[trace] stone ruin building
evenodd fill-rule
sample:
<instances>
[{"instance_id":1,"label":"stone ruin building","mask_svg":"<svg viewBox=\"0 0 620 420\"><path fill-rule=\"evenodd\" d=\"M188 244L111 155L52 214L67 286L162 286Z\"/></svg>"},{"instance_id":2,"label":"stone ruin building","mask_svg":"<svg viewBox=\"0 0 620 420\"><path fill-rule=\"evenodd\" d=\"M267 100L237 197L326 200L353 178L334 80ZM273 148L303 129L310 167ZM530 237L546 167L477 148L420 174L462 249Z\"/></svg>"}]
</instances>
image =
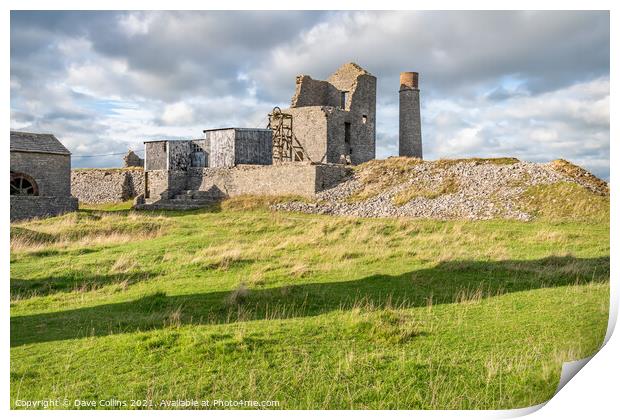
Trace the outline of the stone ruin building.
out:
<instances>
[{"instance_id":1,"label":"stone ruin building","mask_svg":"<svg viewBox=\"0 0 620 420\"><path fill-rule=\"evenodd\" d=\"M54 135L11 131L10 136L10 221L57 215L77 210L78 200L71 195L71 154Z\"/></svg>"},{"instance_id":2,"label":"stone ruin building","mask_svg":"<svg viewBox=\"0 0 620 420\"><path fill-rule=\"evenodd\" d=\"M306 75L297 76L295 92L291 102L291 107L281 112L292 116L293 134L305 151L310 161L324 163L344 163L359 164L375 158L376 125L376 78L358 65L354 63L349 63L342 66L325 81L313 79Z\"/></svg>"},{"instance_id":3,"label":"stone ruin building","mask_svg":"<svg viewBox=\"0 0 620 420\"><path fill-rule=\"evenodd\" d=\"M139 167L143 167L144 165L144 159L140 158L136 153L131 150L130 150L124 155L123 160L125 169L126 168Z\"/></svg>"},{"instance_id":4,"label":"stone ruin building","mask_svg":"<svg viewBox=\"0 0 620 420\"><path fill-rule=\"evenodd\" d=\"M269 129L251 128L233 128L204 130L204 138L191 140L158 140L145 142L144 195L135 200L137 208L189 208L201 206L212 200L241 194L276 195L290 194L311 196L340 182L350 171L348 165L356 165L375 158L376 138L376 78L357 64L349 63L340 67L326 80L316 80L307 75L297 76L295 90L290 107L285 109L275 108L269 115ZM399 141L400 155L422 157L421 141L418 78L417 72L401 73Z\"/></svg>"},{"instance_id":5,"label":"stone ruin building","mask_svg":"<svg viewBox=\"0 0 620 420\"><path fill-rule=\"evenodd\" d=\"M170 208L198 206L209 200L240 194L290 194L310 196L339 182L349 171L345 164L359 164L375 158L376 78L356 64L349 63L342 66L325 81L313 79L306 75L298 76L290 108L282 110L276 107L269 115L269 129L235 128L204 130L204 138L191 140L161 140L145 142L145 159L144 196L137 199L137 206L147 208Z\"/></svg>"},{"instance_id":6,"label":"stone ruin building","mask_svg":"<svg viewBox=\"0 0 620 420\"><path fill-rule=\"evenodd\" d=\"M136 208L157 209L187 209L200 207L215 200L242 194L313 196L316 192L334 185L345 175L346 169L343 165L313 164L309 161L289 162L273 162L273 142L272 131L268 129L242 128L204 130L205 139L145 141L144 196L136 198Z\"/></svg>"},{"instance_id":7,"label":"stone ruin building","mask_svg":"<svg viewBox=\"0 0 620 420\"><path fill-rule=\"evenodd\" d=\"M23 186L33 185L32 189L19 190L21 196L29 190L32 196L44 191L57 197L54 211L50 200L44 199L25 201L21 198L11 199L12 216L18 213L25 215L54 214L75 209L71 191L83 203L117 202L135 198L135 208L164 208L178 209L199 207L218 199L243 194L312 196L318 192L334 186L350 173L350 167L374 159L376 146L376 77L355 63L343 65L325 80L316 80L307 75L298 75L290 107L283 109L276 107L268 116L268 128L228 128L203 130L203 137L191 140L156 140L144 142L144 160L131 150L124 156L124 168L74 169L71 173L71 189L65 184L71 161L69 153L57 140L55 153L43 156L45 149L53 143L54 136L22 133L20 139L30 135L30 149L42 148L29 161L24 170L17 168L15 173L30 174L40 170L35 178L20 177ZM401 73L399 95L399 155L422 158L418 74L413 72ZM47 188L48 178L65 186L54 192ZM19 144L11 131L12 183L13 179L13 146Z\"/></svg>"}]
</instances>

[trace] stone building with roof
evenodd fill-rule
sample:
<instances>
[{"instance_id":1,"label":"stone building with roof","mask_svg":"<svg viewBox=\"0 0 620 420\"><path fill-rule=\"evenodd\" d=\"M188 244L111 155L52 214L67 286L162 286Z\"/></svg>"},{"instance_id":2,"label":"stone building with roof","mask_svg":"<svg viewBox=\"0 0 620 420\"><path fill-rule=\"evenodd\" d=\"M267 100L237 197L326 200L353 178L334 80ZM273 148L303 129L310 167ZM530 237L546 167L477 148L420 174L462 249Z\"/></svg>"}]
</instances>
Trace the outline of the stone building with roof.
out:
<instances>
[{"instance_id":1,"label":"stone building with roof","mask_svg":"<svg viewBox=\"0 0 620 420\"><path fill-rule=\"evenodd\" d=\"M71 195L71 154L54 135L10 131L10 221L57 215L77 210L78 200Z\"/></svg>"}]
</instances>

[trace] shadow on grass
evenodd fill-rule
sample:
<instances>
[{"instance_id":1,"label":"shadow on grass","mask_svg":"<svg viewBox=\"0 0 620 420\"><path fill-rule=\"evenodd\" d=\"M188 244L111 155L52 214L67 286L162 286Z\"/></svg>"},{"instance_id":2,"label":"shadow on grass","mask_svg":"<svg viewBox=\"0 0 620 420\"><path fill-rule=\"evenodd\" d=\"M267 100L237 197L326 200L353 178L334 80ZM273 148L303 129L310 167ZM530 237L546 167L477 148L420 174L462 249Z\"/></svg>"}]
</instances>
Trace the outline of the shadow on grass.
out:
<instances>
[{"instance_id":1,"label":"shadow on grass","mask_svg":"<svg viewBox=\"0 0 620 420\"><path fill-rule=\"evenodd\" d=\"M376 275L349 281L313 283L273 288L170 296L160 292L132 301L58 312L11 317L11 346L35 343L158 329L171 325L216 324L263 319L281 319L310 316L367 305L377 308L426 306L431 297L434 305L458 302L470 299L478 299L521 291L592 282L603 283L609 281L609 257L593 258L553 257L536 260L512 260L491 262L473 261L457 261L443 262L432 268L408 272L396 276Z\"/></svg>"},{"instance_id":2,"label":"shadow on grass","mask_svg":"<svg viewBox=\"0 0 620 420\"><path fill-rule=\"evenodd\" d=\"M48 296L59 292L82 291L89 291L98 289L104 286L117 284L121 287L126 287L137 282L147 280L156 274L151 272L140 271L136 272L86 276L81 272L76 272L71 275L30 280L10 278L10 287L11 299L29 298L35 296Z\"/></svg>"}]
</instances>

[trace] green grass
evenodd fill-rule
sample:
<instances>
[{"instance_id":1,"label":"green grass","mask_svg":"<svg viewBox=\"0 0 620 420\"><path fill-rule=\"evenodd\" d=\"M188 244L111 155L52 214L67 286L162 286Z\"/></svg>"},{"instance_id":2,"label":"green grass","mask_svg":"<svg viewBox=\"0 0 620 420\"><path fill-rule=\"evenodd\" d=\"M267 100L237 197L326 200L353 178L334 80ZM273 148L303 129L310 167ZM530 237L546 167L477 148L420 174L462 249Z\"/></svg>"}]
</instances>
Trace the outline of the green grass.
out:
<instances>
[{"instance_id":1,"label":"green grass","mask_svg":"<svg viewBox=\"0 0 620 420\"><path fill-rule=\"evenodd\" d=\"M606 331L609 299L609 219L520 222L497 220L479 222L348 218L271 212L246 204L239 206L225 204L202 211L162 213L90 210L50 219L11 225L11 402L52 398L93 400L170 399L278 400L282 409L331 408L490 409L523 407L549 400L557 386L562 362L592 355L600 346Z\"/></svg>"},{"instance_id":2,"label":"green grass","mask_svg":"<svg viewBox=\"0 0 620 420\"><path fill-rule=\"evenodd\" d=\"M94 204L80 203L79 205L80 209L87 210L98 210L111 211L130 210L133 204L133 200L123 201L125 202L111 203Z\"/></svg>"},{"instance_id":3,"label":"green grass","mask_svg":"<svg viewBox=\"0 0 620 420\"><path fill-rule=\"evenodd\" d=\"M610 217L610 196L597 194L577 184L570 182L561 182L556 184L532 186L526 189L520 200L523 209L534 216L542 219L559 221L582 220L594 222L599 221L603 223L609 223Z\"/></svg>"}]
</instances>

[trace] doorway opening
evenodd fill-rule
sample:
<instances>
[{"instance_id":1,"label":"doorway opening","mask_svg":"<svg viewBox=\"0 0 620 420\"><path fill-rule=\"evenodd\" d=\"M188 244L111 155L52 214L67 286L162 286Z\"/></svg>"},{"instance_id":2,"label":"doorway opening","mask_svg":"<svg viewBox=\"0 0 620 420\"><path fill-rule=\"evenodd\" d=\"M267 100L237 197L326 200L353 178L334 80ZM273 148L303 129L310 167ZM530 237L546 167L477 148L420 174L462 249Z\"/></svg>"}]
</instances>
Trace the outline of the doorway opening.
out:
<instances>
[{"instance_id":1,"label":"doorway opening","mask_svg":"<svg viewBox=\"0 0 620 420\"><path fill-rule=\"evenodd\" d=\"M345 134L344 138L345 144L345 149L346 153L350 155L352 154L351 139L351 123L345 122Z\"/></svg>"}]
</instances>

